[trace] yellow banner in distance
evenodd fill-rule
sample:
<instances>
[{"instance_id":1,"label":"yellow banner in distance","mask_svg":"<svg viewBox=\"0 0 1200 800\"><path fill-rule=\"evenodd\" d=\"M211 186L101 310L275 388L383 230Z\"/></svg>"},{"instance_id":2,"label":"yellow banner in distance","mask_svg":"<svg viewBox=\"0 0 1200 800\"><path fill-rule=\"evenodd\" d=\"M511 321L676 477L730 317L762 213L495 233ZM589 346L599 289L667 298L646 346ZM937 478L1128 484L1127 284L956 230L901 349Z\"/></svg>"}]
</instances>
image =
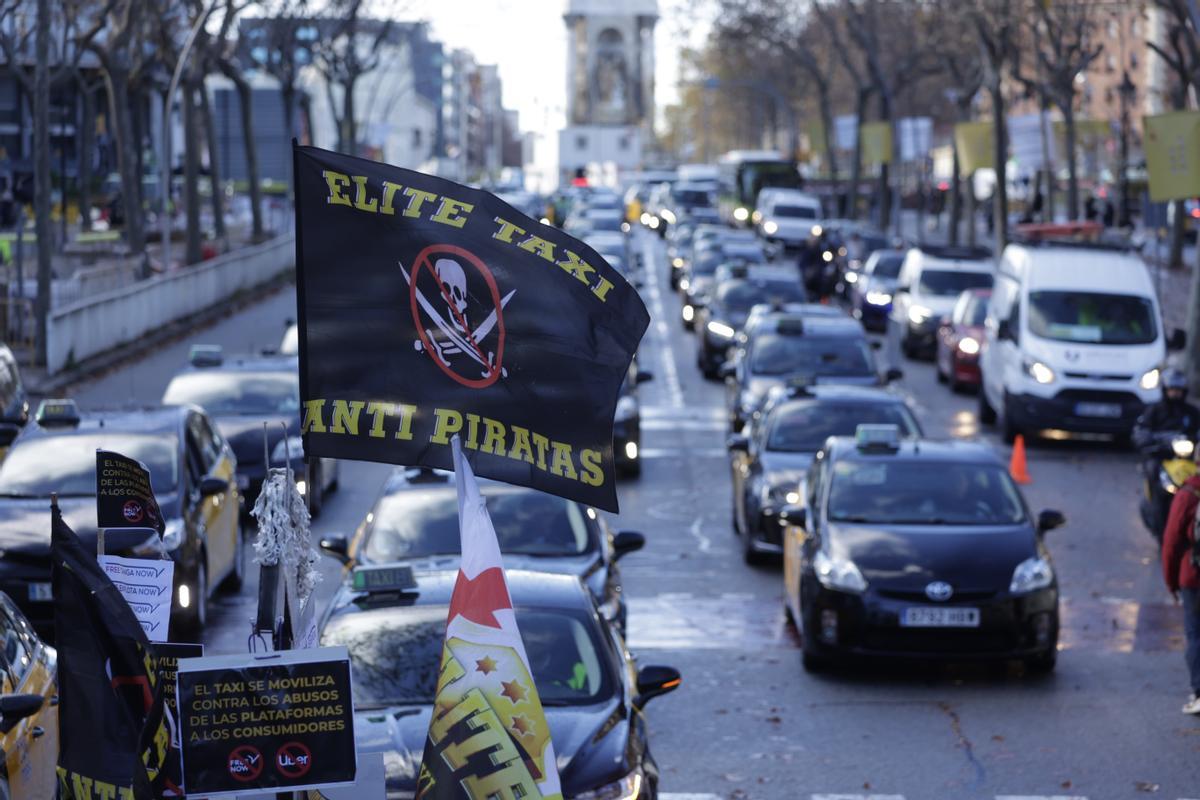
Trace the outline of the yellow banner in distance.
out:
<instances>
[{"instance_id":1,"label":"yellow banner in distance","mask_svg":"<svg viewBox=\"0 0 1200 800\"><path fill-rule=\"evenodd\" d=\"M862 161L865 164L883 164L890 163L892 152L892 125L887 122L864 123L860 128Z\"/></svg>"},{"instance_id":2,"label":"yellow banner in distance","mask_svg":"<svg viewBox=\"0 0 1200 800\"><path fill-rule=\"evenodd\" d=\"M977 170L994 168L994 127L991 121L961 122L954 126L955 145L958 151L960 176L967 176Z\"/></svg>"},{"instance_id":3,"label":"yellow banner in distance","mask_svg":"<svg viewBox=\"0 0 1200 800\"><path fill-rule=\"evenodd\" d=\"M827 149L828 145L826 131L822 122L819 118L809 122L807 126L808 146L810 157L823 157Z\"/></svg>"},{"instance_id":4,"label":"yellow banner in distance","mask_svg":"<svg viewBox=\"0 0 1200 800\"><path fill-rule=\"evenodd\" d=\"M1200 111L1179 111L1144 117L1145 142L1144 147L1148 167L1150 199L1159 202L1200 196Z\"/></svg>"}]
</instances>

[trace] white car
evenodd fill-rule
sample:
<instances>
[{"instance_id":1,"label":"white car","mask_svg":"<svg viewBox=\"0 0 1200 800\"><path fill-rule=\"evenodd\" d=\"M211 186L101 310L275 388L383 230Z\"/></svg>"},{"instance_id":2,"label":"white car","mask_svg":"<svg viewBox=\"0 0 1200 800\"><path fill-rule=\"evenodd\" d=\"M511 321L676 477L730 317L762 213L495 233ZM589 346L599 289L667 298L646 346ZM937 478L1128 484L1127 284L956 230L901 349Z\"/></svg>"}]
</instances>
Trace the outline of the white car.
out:
<instances>
[{"instance_id":1,"label":"white car","mask_svg":"<svg viewBox=\"0 0 1200 800\"><path fill-rule=\"evenodd\" d=\"M992 287L994 266L990 251L985 248L920 245L909 249L904 258L893 294L889 323L891 336L896 337L904 354L912 359L921 355L931 359L936 349L936 332L942 318L949 315L963 290Z\"/></svg>"},{"instance_id":2,"label":"white car","mask_svg":"<svg viewBox=\"0 0 1200 800\"><path fill-rule=\"evenodd\" d=\"M812 194L794 189L767 188L760 192L754 217L754 221L757 231L767 242L789 248L797 248L803 245L813 233L813 225L821 218L822 211L819 199Z\"/></svg>"}]
</instances>

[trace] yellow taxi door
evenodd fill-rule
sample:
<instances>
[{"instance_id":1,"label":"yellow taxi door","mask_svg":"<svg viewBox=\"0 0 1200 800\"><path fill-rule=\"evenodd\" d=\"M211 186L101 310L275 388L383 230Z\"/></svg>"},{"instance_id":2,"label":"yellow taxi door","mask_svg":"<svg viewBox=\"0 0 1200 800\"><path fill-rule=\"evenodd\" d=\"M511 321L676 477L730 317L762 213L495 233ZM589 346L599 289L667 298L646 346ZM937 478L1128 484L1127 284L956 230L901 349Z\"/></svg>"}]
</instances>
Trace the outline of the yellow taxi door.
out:
<instances>
[{"instance_id":1,"label":"yellow taxi door","mask_svg":"<svg viewBox=\"0 0 1200 800\"><path fill-rule=\"evenodd\" d=\"M53 651L39 640L23 617L13 610L7 601L0 604L0 632L4 665L4 693L30 694L44 697L44 702L39 711L21 720L0 739L5 756L6 775L10 794L13 798L53 798L57 781L58 727L56 673L56 659Z\"/></svg>"},{"instance_id":2,"label":"yellow taxi door","mask_svg":"<svg viewBox=\"0 0 1200 800\"><path fill-rule=\"evenodd\" d=\"M187 445L193 458L198 459L203 477L219 478L228 483L225 491L196 499L200 506L197 511L206 531L207 563L210 589L234 569L234 560L238 552L239 521L235 469L235 462L229 449L203 417L196 413L188 419Z\"/></svg>"}]
</instances>

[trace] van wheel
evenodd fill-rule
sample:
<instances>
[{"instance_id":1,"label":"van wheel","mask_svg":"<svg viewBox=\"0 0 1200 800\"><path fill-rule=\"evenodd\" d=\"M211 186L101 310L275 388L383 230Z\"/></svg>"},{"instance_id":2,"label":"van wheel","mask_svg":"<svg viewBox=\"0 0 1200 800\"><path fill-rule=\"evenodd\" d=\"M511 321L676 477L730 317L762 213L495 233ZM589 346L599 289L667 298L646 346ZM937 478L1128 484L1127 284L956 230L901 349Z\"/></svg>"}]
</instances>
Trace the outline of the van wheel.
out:
<instances>
[{"instance_id":1,"label":"van wheel","mask_svg":"<svg viewBox=\"0 0 1200 800\"><path fill-rule=\"evenodd\" d=\"M1008 400L1006 398L1003 413L1003 417L1001 421L1001 435L1002 439L1005 444L1013 444L1017 436L1022 433L1021 429L1013 422Z\"/></svg>"},{"instance_id":2,"label":"van wheel","mask_svg":"<svg viewBox=\"0 0 1200 800\"><path fill-rule=\"evenodd\" d=\"M198 634L203 631L207 623L208 615L208 593L207 556L205 551L201 550L196 572L196 585L190 608L186 609L184 621L186 629L191 633Z\"/></svg>"},{"instance_id":3,"label":"van wheel","mask_svg":"<svg viewBox=\"0 0 1200 800\"><path fill-rule=\"evenodd\" d=\"M990 425L995 424L997 416L995 411L990 405L987 399L987 395L981 385L979 395L979 408L978 413L979 419L982 424Z\"/></svg>"},{"instance_id":4,"label":"van wheel","mask_svg":"<svg viewBox=\"0 0 1200 800\"><path fill-rule=\"evenodd\" d=\"M236 539L234 555L234 567L223 582L221 588L227 591L236 592L243 587L246 571L246 545L244 536L239 522L235 533Z\"/></svg>"}]
</instances>

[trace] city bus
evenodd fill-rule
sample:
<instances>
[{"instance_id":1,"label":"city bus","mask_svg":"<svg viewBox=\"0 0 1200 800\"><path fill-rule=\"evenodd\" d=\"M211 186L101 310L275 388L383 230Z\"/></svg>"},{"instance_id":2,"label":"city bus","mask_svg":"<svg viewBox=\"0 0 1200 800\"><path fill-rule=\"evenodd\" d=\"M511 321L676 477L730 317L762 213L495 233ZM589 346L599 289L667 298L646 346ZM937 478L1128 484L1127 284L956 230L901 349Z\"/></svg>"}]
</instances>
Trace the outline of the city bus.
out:
<instances>
[{"instance_id":1,"label":"city bus","mask_svg":"<svg viewBox=\"0 0 1200 800\"><path fill-rule=\"evenodd\" d=\"M796 163L773 151L758 151L736 150L725 154L718 159L720 173L719 208L722 220L730 224L747 225L755 209L759 192L765 187L801 188L801 180Z\"/></svg>"}]
</instances>

